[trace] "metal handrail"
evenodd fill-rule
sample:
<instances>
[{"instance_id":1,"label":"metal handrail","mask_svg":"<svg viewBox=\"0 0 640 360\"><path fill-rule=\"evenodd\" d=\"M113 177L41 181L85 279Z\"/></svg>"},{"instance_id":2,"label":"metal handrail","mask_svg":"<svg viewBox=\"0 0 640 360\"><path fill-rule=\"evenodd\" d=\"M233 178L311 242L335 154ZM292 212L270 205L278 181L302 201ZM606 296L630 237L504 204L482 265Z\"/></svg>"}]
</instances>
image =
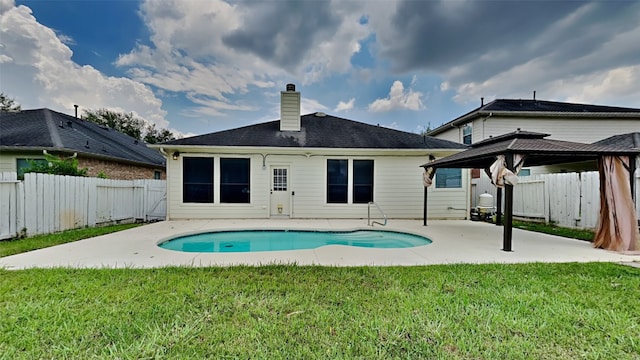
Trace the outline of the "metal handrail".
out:
<instances>
[{"instance_id":1,"label":"metal handrail","mask_svg":"<svg viewBox=\"0 0 640 360\"><path fill-rule=\"evenodd\" d=\"M377 203L373 202L369 202L368 205L368 224L369 226L373 226L374 224L378 224L382 226L386 226L387 224L387 216ZM372 204L375 205L378 210L382 215L384 219L384 223L381 223L377 221L371 221L371 213L370 209Z\"/></svg>"}]
</instances>

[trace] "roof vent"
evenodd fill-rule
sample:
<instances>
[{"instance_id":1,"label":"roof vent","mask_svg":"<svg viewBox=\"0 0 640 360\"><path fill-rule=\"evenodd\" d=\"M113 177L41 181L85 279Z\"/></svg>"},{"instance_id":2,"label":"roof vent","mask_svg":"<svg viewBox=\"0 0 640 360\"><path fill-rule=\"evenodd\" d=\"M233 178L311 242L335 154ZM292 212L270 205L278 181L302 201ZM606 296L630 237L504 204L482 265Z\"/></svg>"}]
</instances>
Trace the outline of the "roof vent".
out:
<instances>
[{"instance_id":1,"label":"roof vent","mask_svg":"<svg viewBox=\"0 0 640 360\"><path fill-rule=\"evenodd\" d=\"M317 117L326 117L327 115L326 113L322 112L316 112L315 115Z\"/></svg>"},{"instance_id":2,"label":"roof vent","mask_svg":"<svg viewBox=\"0 0 640 360\"><path fill-rule=\"evenodd\" d=\"M295 90L295 84L289 83L291 84L286 84L286 91L290 91L294 92Z\"/></svg>"}]
</instances>

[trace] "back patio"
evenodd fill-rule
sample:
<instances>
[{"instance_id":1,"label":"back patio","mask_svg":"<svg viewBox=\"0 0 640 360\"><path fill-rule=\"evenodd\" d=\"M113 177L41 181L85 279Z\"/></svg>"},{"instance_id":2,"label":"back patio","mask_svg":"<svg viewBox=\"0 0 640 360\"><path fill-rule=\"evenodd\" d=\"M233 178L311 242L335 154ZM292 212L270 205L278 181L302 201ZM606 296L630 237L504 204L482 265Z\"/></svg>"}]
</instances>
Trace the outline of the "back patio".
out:
<instances>
[{"instance_id":1,"label":"back patio","mask_svg":"<svg viewBox=\"0 0 640 360\"><path fill-rule=\"evenodd\" d=\"M390 220L388 226L374 228L422 235L432 240L432 244L420 247L396 249L377 249L332 245L310 250L232 253L190 253L165 250L156 245L164 240L182 234L221 230L272 229L336 230L371 229L364 220L323 219L319 220L267 219L233 220L194 220L158 222L119 232L11 256L0 258L0 268L11 270L16 269L62 267L89 268L153 268L171 266L192 266L196 267L215 266L285 264L335 266L408 266L465 263L587 262L623 262L640 264L640 254L624 254L595 248L588 242L516 229L513 230L513 252L500 251L502 242L503 228L493 224L460 220L432 220L425 228L420 220Z\"/></svg>"}]
</instances>

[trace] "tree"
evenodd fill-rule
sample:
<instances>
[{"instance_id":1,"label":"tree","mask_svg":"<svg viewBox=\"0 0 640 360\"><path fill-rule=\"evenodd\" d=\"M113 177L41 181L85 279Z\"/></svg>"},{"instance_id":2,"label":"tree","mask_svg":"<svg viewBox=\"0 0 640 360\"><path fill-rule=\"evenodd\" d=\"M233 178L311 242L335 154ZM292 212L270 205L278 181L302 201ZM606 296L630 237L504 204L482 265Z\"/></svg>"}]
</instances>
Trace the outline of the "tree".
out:
<instances>
[{"instance_id":1,"label":"tree","mask_svg":"<svg viewBox=\"0 0 640 360\"><path fill-rule=\"evenodd\" d=\"M46 160L28 160L29 166L21 170L20 177L24 177L24 173L42 173L59 175L82 176L87 176L88 169L84 168L80 169L78 167L79 163L75 155L70 157L62 158L46 153L44 153Z\"/></svg>"},{"instance_id":2,"label":"tree","mask_svg":"<svg viewBox=\"0 0 640 360\"><path fill-rule=\"evenodd\" d=\"M141 140L149 144L153 144L167 141L175 139L174 133L167 129L158 129L155 124L147 124L144 120L137 118L131 113L121 113L106 109L100 109L96 110L84 110L83 119L104 126L108 127L128 135L136 139Z\"/></svg>"},{"instance_id":3,"label":"tree","mask_svg":"<svg viewBox=\"0 0 640 360\"><path fill-rule=\"evenodd\" d=\"M20 105L16 103L14 99L9 97L3 93L0 93L0 112L17 112L21 111L21 107Z\"/></svg>"},{"instance_id":4,"label":"tree","mask_svg":"<svg viewBox=\"0 0 640 360\"><path fill-rule=\"evenodd\" d=\"M143 140L149 144L153 144L160 143L176 139L173 133L167 129L160 129L156 128L155 124L146 126L146 133Z\"/></svg>"},{"instance_id":5,"label":"tree","mask_svg":"<svg viewBox=\"0 0 640 360\"><path fill-rule=\"evenodd\" d=\"M431 124L432 123L428 122L428 125L425 127L423 131L421 131L420 135L424 135L423 136L428 134L428 133L432 130L434 129L431 129Z\"/></svg>"},{"instance_id":6,"label":"tree","mask_svg":"<svg viewBox=\"0 0 640 360\"><path fill-rule=\"evenodd\" d=\"M146 123L141 119L134 117L133 113L121 113L105 109L99 109L97 110L84 110L84 114L83 119L100 125L106 126L115 130L121 132L141 141L142 139L142 133Z\"/></svg>"}]
</instances>

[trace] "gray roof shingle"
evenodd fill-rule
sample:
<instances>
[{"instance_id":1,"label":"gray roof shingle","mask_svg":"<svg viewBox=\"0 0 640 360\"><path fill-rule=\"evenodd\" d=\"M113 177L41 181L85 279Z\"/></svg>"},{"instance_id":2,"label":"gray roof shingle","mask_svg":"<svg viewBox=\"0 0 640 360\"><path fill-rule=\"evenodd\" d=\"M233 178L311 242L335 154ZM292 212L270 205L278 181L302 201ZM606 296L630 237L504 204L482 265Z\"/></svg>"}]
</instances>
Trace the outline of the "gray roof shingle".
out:
<instances>
[{"instance_id":1,"label":"gray roof shingle","mask_svg":"<svg viewBox=\"0 0 640 360\"><path fill-rule=\"evenodd\" d=\"M486 139L472 145L469 149L423 165L423 167L433 166L438 167L469 168L487 168L494 162L497 155L508 153L520 154L525 155L525 166L532 166L547 165L594 160L603 155L634 155L640 153L640 150L627 149L616 146L609 146L601 144L591 144L545 139L548 134L523 131L518 131Z\"/></svg>"},{"instance_id":2,"label":"gray roof shingle","mask_svg":"<svg viewBox=\"0 0 640 360\"><path fill-rule=\"evenodd\" d=\"M458 126L465 124L479 117L493 116L495 117L499 115L510 116L517 114L532 116L548 116L578 119L589 116L596 117L628 117L640 119L640 109L636 108L632 108L598 105L573 103L526 99L497 99L443 124L430 132L429 134L436 135L445 131L453 125Z\"/></svg>"},{"instance_id":3,"label":"gray roof shingle","mask_svg":"<svg viewBox=\"0 0 640 360\"><path fill-rule=\"evenodd\" d=\"M596 142L593 144L602 145L607 145L620 147L630 149L636 148L640 148L640 132L634 132L630 133L617 135L612 136Z\"/></svg>"},{"instance_id":4,"label":"gray roof shingle","mask_svg":"<svg viewBox=\"0 0 640 360\"><path fill-rule=\"evenodd\" d=\"M368 124L329 115L319 115L315 113L301 116L301 128L300 132L292 131L279 131L279 120L253 125L166 142L162 145L236 146L257 147L315 148L416 149L465 149L465 145L445 140Z\"/></svg>"},{"instance_id":5,"label":"gray roof shingle","mask_svg":"<svg viewBox=\"0 0 640 360\"><path fill-rule=\"evenodd\" d=\"M636 113L640 114L640 109L598 105L573 103L525 99L497 99L479 108L483 111L500 111L523 112L536 112L591 113Z\"/></svg>"},{"instance_id":6,"label":"gray roof shingle","mask_svg":"<svg viewBox=\"0 0 640 360\"><path fill-rule=\"evenodd\" d=\"M0 149L23 150L31 150L40 149L76 152L86 155L148 165L164 167L165 159L158 151L147 147L144 143L120 132L71 116L44 108L10 113L4 112L0 114Z\"/></svg>"}]
</instances>

